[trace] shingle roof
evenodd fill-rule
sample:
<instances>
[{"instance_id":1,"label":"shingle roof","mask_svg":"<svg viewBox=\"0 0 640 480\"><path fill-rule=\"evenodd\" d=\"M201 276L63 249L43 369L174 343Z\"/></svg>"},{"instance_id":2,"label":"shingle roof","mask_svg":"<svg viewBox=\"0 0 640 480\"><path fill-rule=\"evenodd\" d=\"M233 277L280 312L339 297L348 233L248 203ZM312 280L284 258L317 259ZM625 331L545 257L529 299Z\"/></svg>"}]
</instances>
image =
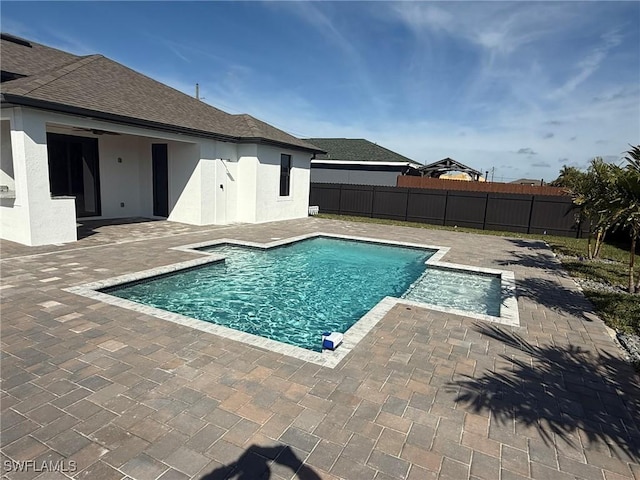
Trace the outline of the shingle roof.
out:
<instances>
[{"instance_id":1,"label":"shingle roof","mask_svg":"<svg viewBox=\"0 0 640 480\"><path fill-rule=\"evenodd\" d=\"M20 39L17 37L2 33L0 37L2 39L1 46L1 57L0 59L2 70L23 75L33 75L70 62L80 57L57 49ZM31 46L25 46L26 43Z\"/></svg>"},{"instance_id":2,"label":"shingle roof","mask_svg":"<svg viewBox=\"0 0 640 480\"><path fill-rule=\"evenodd\" d=\"M312 145L249 115L231 115L135 71L101 55L93 55L80 57L33 43L29 47L7 40L3 36L1 64L2 69L29 76L2 83L1 88L3 102L34 105L40 103L52 109L77 109L96 113L95 118L107 118L124 122L142 121L158 128L181 129L196 134L221 136L240 141L260 141L273 142L316 152L321 150Z\"/></svg>"},{"instance_id":3,"label":"shingle roof","mask_svg":"<svg viewBox=\"0 0 640 480\"><path fill-rule=\"evenodd\" d=\"M376 144L365 139L329 138L307 138L306 141L326 151L326 154L320 154L316 155L316 159L321 160L340 160L347 161L376 162L398 162L415 164L417 166L423 166L420 163Z\"/></svg>"}]
</instances>

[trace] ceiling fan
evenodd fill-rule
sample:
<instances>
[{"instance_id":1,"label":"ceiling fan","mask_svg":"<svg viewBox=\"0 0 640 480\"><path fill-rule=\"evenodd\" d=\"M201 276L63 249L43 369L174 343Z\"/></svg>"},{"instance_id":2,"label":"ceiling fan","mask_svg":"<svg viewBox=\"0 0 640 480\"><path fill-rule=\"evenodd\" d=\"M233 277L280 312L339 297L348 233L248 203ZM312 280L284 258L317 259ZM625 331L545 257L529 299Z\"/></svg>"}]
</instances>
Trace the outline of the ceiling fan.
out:
<instances>
[{"instance_id":1,"label":"ceiling fan","mask_svg":"<svg viewBox=\"0 0 640 480\"><path fill-rule=\"evenodd\" d=\"M92 133L95 135L105 135L103 134L110 135L120 135L119 133L102 130L98 129L88 128L74 127L73 130L78 131L84 131Z\"/></svg>"}]
</instances>

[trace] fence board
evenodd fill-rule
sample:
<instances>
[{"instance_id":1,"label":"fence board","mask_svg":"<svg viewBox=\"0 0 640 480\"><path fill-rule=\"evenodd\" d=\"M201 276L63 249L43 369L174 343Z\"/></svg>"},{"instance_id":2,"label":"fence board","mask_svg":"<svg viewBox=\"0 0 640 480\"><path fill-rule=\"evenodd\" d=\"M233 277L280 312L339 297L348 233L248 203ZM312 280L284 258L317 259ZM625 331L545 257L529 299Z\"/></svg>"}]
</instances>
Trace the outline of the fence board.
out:
<instances>
[{"instance_id":1,"label":"fence board","mask_svg":"<svg viewBox=\"0 0 640 480\"><path fill-rule=\"evenodd\" d=\"M486 193L477 192L449 191L447 201L446 212L444 220L444 225L451 226L456 226L483 229L486 210L487 197Z\"/></svg>"},{"instance_id":2,"label":"fence board","mask_svg":"<svg viewBox=\"0 0 640 480\"><path fill-rule=\"evenodd\" d=\"M577 227L576 211L571 203L565 201L565 197L534 197L530 225L530 233L544 233L552 235L566 235L572 232L575 234Z\"/></svg>"},{"instance_id":3,"label":"fence board","mask_svg":"<svg viewBox=\"0 0 640 480\"><path fill-rule=\"evenodd\" d=\"M310 192L310 205L316 205L321 206L321 211L326 213L339 214L340 212L340 186L333 184L321 184L313 183Z\"/></svg>"},{"instance_id":4,"label":"fence board","mask_svg":"<svg viewBox=\"0 0 640 480\"><path fill-rule=\"evenodd\" d=\"M345 214L371 217L373 200L373 186L349 185L343 185L341 189L340 202L340 213Z\"/></svg>"},{"instance_id":5,"label":"fence board","mask_svg":"<svg viewBox=\"0 0 640 480\"><path fill-rule=\"evenodd\" d=\"M408 189L396 187L374 187L373 191L374 193L372 215L375 218L382 218L400 220L406 220L407 216L407 203Z\"/></svg>"},{"instance_id":6,"label":"fence board","mask_svg":"<svg viewBox=\"0 0 640 480\"><path fill-rule=\"evenodd\" d=\"M502 231L506 231L524 233L528 232L533 195L501 194L495 193L488 195L487 209L485 223L485 229Z\"/></svg>"},{"instance_id":7,"label":"fence board","mask_svg":"<svg viewBox=\"0 0 640 480\"><path fill-rule=\"evenodd\" d=\"M424 223L439 225L444 225L444 221L446 209L447 192L442 190L414 189L409 189L409 197L407 203L407 220Z\"/></svg>"}]
</instances>

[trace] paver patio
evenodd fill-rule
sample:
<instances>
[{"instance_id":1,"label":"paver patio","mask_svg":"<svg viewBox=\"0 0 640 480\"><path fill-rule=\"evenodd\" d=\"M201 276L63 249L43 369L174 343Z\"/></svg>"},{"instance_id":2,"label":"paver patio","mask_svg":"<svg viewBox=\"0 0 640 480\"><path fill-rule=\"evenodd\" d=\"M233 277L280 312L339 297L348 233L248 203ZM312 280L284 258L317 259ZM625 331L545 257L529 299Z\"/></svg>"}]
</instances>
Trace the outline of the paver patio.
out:
<instances>
[{"instance_id":1,"label":"paver patio","mask_svg":"<svg viewBox=\"0 0 640 480\"><path fill-rule=\"evenodd\" d=\"M574 283L542 242L449 232L309 218L297 221L223 227L196 227L159 221L85 223L81 240L74 244L29 248L7 242L1 243L2 303L1 317L2 373L1 455L3 478L163 479L208 479L239 478L362 479L640 479L640 378L622 358L622 353ZM64 288L192 259L194 255L169 248L223 237L263 242L312 232L327 232L446 246L451 248L444 261L515 271L521 327L503 327L449 314L400 305L393 308L336 368L330 369L69 293Z\"/></svg>"}]
</instances>

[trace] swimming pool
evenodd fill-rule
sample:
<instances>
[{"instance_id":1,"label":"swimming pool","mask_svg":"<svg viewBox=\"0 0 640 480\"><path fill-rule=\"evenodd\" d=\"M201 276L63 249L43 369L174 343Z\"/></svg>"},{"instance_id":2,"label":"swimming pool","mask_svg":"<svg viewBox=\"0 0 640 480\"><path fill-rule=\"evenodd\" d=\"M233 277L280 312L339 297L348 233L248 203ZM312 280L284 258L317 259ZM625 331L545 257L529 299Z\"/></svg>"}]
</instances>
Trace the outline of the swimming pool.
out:
<instances>
[{"instance_id":1,"label":"swimming pool","mask_svg":"<svg viewBox=\"0 0 640 480\"><path fill-rule=\"evenodd\" d=\"M345 332L385 297L400 297L425 271L425 263L435 252L430 250L322 237L317 237L269 249L264 249L228 244L217 245L200 250L223 257L221 261L157 278L109 288L102 292L125 299L315 351L321 351L321 334L326 331Z\"/></svg>"},{"instance_id":2,"label":"swimming pool","mask_svg":"<svg viewBox=\"0 0 640 480\"><path fill-rule=\"evenodd\" d=\"M348 354L393 307L401 305L409 309L413 306L454 315L451 320L459 323L459 316L517 327L519 321L514 272L442 262L449 249L445 247L331 233L316 232L288 238L272 238L263 244L235 239L222 239L170 248L197 257L190 260L126 274L64 289L84 297L236 341L273 351L330 368L336 367ZM206 279L214 286L207 296L200 296L199 304L185 309L161 307L116 296L117 292L131 289L132 295L144 285L157 284L160 290L179 292L179 287L159 287L165 280L177 281L183 274L190 275L179 281L186 286L194 286L204 281L198 277L211 267L223 276ZM297 257L299 246L314 245L321 250L326 240L345 241L343 245L362 250L357 255L347 255L340 261L331 254L323 266L316 257L293 268L288 267L266 273L267 267L258 270L264 274L258 286L241 287L236 281L249 275L250 269L271 255L275 255L271 264L285 266L284 256ZM278 309L297 301L297 306L283 309L293 314L293 326L302 320L300 304L310 304L316 312L324 312L318 324L297 325L298 332L283 333L281 325L268 327L257 321L263 316L278 319L279 315L274 308L264 309L262 302L250 304L252 296L264 298L269 286L275 286L271 293L282 300ZM355 287L351 282L339 289L346 299L332 301L335 289L320 291L320 287L334 286L336 267L347 268L349 263L357 281L373 264L388 269ZM215 298L222 298L226 283L235 286L236 300L225 295L230 321L227 325L198 319L194 310L213 310L222 308ZM345 332L344 343L335 351L318 351L322 332L326 329L342 331L354 318L356 322ZM366 256L366 268L351 262L361 254L384 247L381 260ZM357 307L348 323L333 324L344 305ZM303 293L301 287L314 271L322 275L313 282L306 282L312 286L310 293ZM308 349L297 345L298 337L305 337L311 345ZM225 272L231 273L234 264L240 267L233 279L225 277ZM397 254L407 262L400 268L393 259ZM330 300L325 308L321 306L319 297ZM245 330L238 329L237 323L247 324ZM362 288L365 284L372 288L366 294ZM240 321L238 312L243 312L245 322ZM271 338L264 335L266 331L272 331ZM206 303L217 303L212 307L205 307ZM288 283L290 291L281 287ZM159 303L174 303L165 299ZM397 274L404 268L404 275ZM376 304L376 298L384 297ZM377 290L388 287L392 290Z\"/></svg>"}]
</instances>

